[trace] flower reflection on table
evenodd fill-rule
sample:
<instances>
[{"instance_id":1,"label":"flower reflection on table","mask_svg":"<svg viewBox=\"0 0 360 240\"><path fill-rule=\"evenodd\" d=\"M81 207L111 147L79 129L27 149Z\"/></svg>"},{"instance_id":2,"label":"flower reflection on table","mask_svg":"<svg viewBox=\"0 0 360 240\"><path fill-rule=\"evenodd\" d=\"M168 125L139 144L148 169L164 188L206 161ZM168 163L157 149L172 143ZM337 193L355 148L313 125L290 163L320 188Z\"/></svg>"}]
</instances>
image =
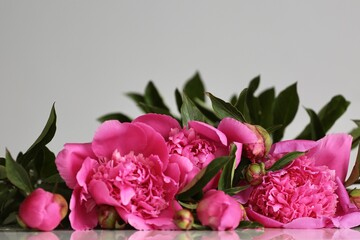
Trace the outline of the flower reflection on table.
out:
<instances>
[{"instance_id":1,"label":"flower reflection on table","mask_svg":"<svg viewBox=\"0 0 360 240\"><path fill-rule=\"evenodd\" d=\"M114 239L137 240L141 240L145 239L152 240L217 240L239 240L244 239L267 240L300 240L305 239L309 240L316 239L360 239L360 229L331 229L327 228L321 229L285 229L267 228L265 229L244 229L233 231L136 231L128 230L124 231L102 230L80 231L64 231L42 232L28 232L24 231L18 232L8 232L6 231L0 232L0 239L5 240L17 239L26 240L59 240L63 239L78 240L110 240Z\"/></svg>"}]
</instances>

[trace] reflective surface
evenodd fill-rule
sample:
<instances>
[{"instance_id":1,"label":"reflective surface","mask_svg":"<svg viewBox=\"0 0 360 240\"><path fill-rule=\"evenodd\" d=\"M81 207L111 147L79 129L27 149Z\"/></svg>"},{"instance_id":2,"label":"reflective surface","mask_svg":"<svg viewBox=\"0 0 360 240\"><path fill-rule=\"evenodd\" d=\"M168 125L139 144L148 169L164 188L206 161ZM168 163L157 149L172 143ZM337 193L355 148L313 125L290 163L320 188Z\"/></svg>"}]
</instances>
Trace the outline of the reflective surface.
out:
<instances>
[{"instance_id":1,"label":"reflective surface","mask_svg":"<svg viewBox=\"0 0 360 240\"><path fill-rule=\"evenodd\" d=\"M256 239L257 240L296 240L329 239L360 239L360 229L263 229L259 230L249 229L241 229L243 230L231 231L129 231L107 231L103 230L89 231L64 231L42 232L10 231L4 230L0 232L0 239L3 240L13 239L30 240L60 240L64 239L79 240L118 240L122 239L133 240L141 240L145 239L154 240L170 240L174 239L179 240L210 240L214 239L227 240Z\"/></svg>"}]
</instances>

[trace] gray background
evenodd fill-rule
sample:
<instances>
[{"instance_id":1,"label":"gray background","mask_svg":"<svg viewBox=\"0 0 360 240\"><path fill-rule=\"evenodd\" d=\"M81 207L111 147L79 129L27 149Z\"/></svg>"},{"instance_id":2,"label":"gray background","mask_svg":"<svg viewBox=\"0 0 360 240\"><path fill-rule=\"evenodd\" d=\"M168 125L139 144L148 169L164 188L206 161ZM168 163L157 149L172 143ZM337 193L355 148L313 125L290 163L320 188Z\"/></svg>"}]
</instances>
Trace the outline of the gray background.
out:
<instances>
[{"instance_id":1,"label":"gray background","mask_svg":"<svg viewBox=\"0 0 360 240\"><path fill-rule=\"evenodd\" d=\"M285 138L295 137L309 120L303 106L312 108L316 111L334 95L343 94L351 103L347 112L330 131L335 132L348 131L354 127L350 119L360 119L359 71L360 67L360 1L208 1L12 1L0 0L0 152L3 157L6 147L15 155L29 147L40 133L46 122L51 106L55 102L58 115L57 134L49 146L55 152L59 151L65 142L89 142L98 124L96 118L108 112L123 111L134 117L140 113L124 93L131 91L142 91L149 80L153 80L170 106L175 110L174 89L179 87L198 70L206 83L206 89L215 95L227 99L231 94L240 92L254 76L261 75L260 91L274 85L278 91L297 81L301 105L296 119L288 129Z\"/></svg>"}]
</instances>

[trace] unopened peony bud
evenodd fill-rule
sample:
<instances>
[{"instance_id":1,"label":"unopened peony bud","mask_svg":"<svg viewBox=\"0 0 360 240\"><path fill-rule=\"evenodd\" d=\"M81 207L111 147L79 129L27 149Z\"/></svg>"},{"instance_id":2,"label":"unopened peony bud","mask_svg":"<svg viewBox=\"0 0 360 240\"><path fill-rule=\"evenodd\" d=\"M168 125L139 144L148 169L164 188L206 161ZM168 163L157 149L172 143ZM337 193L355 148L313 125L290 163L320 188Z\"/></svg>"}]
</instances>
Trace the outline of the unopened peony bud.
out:
<instances>
[{"instance_id":1,"label":"unopened peony bud","mask_svg":"<svg viewBox=\"0 0 360 240\"><path fill-rule=\"evenodd\" d=\"M183 209L176 212L174 219L175 224L181 229L186 230L187 230L191 229L194 222L194 219L192 214L189 210L185 209Z\"/></svg>"},{"instance_id":2,"label":"unopened peony bud","mask_svg":"<svg viewBox=\"0 0 360 240\"><path fill-rule=\"evenodd\" d=\"M111 206L105 205L101 205L98 209L98 221L101 228L106 229L123 229L125 225L125 224L120 217L117 212L115 208Z\"/></svg>"},{"instance_id":3,"label":"unopened peony bud","mask_svg":"<svg viewBox=\"0 0 360 240\"><path fill-rule=\"evenodd\" d=\"M356 189L356 188L352 190L349 193L350 199L353 204L355 204L358 209L360 209L360 189Z\"/></svg>"},{"instance_id":4,"label":"unopened peony bud","mask_svg":"<svg viewBox=\"0 0 360 240\"><path fill-rule=\"evenodd\" d=\"M31 193L21 204L19 207L18 220L19 224L23 227L45 231L50 231L56 228L64 217L67 215L68 209L68 205L65 199L61 195L48 192L40 188L38 188Z\"/></svg>"},{"instance_id":5,"label":"unopened peony bud","mask_svg":"<svg viewBox=\"0 0 360 240\"><path fill-rule=\"evenodd\" d=\"M266 165L262 162L258 163L251 163L248 167L246 171L245 176L250 185L254 186L258 185L262 182L262 178L266 173L265 166Z\"/></svg>"},{"instance_id":6,"label":"unopened peony bud","mask_svg":"<svg viewBox=\"0 0 360 240\"><path fill-rule=\"evenodd\" d=\"M245 147L245 153L248 158L254 162L258 159L262 158L267 154L270 149L272 142L272 140L268 132L262 127L257 125L253 125L245 123L245 124L249 129L253 131L257 138L257 141L253 143L249 143L244 145Z\"/></svg>"}]
</instances>

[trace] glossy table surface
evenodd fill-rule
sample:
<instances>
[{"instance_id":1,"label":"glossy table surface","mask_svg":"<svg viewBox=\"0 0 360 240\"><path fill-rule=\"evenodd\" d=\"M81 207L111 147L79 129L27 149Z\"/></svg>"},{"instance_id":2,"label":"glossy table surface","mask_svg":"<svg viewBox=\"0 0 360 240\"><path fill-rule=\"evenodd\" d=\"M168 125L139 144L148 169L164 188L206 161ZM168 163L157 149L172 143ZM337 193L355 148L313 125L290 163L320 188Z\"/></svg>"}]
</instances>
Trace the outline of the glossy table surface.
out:
<instances>
[{"instance_id":1,"label":"glossy table surface","mask_svg":"<svg viewBox=\"0 0 360 240\"><path fill-rule=\"evenodd\" d=\"M39 232L4 230L0 230L0 239L3 240L13 239L30 240L60 240L64 239L79 240L117 240L121 239L136 240L150 239L151 240L169 240L173 239L180 240L210 240L214 239L231 240L252 239L263 240L267 240L271 239L276 240L293 240L327 239L360 239L360 228L354 229L274 229L266 228L264 229L242 229L234 231L143 231L119 230L115 231L105 230L78 231L58 230L51 232Z\"/></svg>"}]
</instances>

